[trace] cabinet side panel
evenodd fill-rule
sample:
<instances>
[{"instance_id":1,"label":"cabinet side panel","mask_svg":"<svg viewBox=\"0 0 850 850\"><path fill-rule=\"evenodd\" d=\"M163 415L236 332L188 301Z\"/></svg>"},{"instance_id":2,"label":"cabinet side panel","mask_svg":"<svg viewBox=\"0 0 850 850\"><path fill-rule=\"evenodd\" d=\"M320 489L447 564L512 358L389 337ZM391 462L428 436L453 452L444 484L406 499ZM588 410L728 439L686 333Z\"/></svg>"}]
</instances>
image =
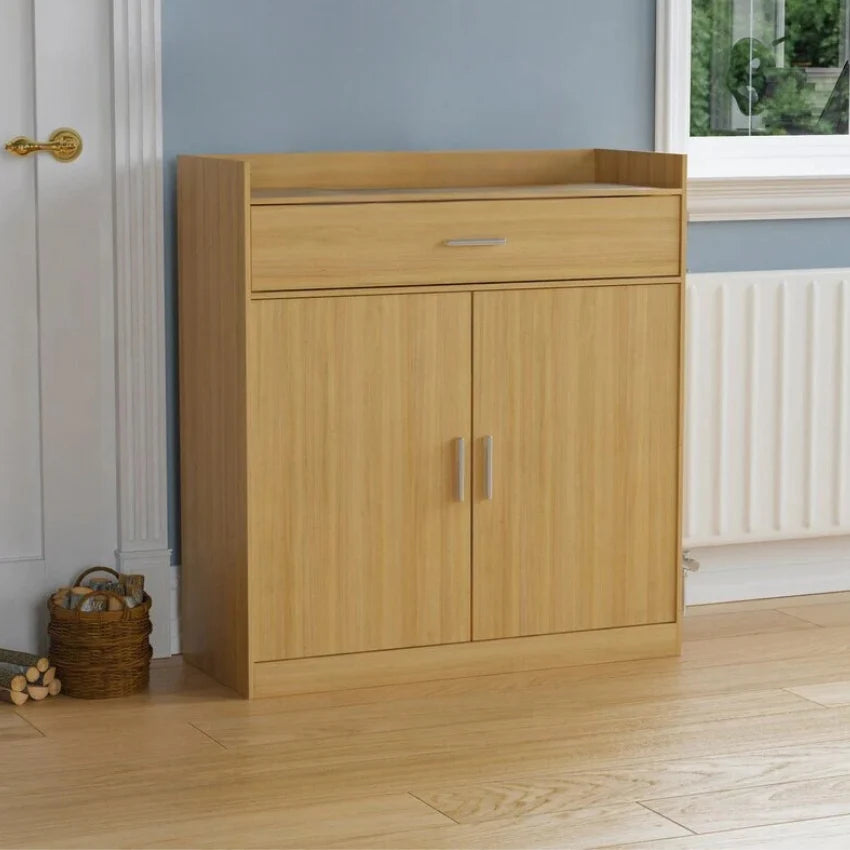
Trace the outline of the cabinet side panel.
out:
<instances>
[{"instance_id":1,"label":"cabinet side panel","mask_svg":"<svg viewBox=\"0 0 850 850\"><path fill-rule=\"evenodd\" d=\"M246 458L245 319L247 280L249 174L245 162L181 156L178 173L180 437L182 544L181 642L186 659L245 696L251 695L248 638Z\"/></svg>"},{"instance_id":2,"label":"cabinet side panel","mask_svg":"<svg viewBox=\"0 0 850 850\"><path fill-rule=\"evenodd\" d=\"M596 149L595 153L596 171L596 181L602 183L617 183L675 189L684 189L686 185L686 159L685 155L647 152Z\"/></svg>"}]
</instances>

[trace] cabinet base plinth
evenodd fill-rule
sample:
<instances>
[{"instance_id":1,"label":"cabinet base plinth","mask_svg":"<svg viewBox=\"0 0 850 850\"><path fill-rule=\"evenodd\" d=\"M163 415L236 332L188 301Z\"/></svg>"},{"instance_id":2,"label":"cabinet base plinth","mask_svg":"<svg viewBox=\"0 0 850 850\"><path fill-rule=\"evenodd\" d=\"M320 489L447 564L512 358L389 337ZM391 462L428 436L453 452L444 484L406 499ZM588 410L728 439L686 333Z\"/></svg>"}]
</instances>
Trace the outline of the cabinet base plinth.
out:
<instances>
[{"instance_id":1,"label":"cabinet base plinth","mask_svg":"<svg viewBox=\"0 0 850 850\"><path fill-rule=\"evenodd\" d=\"M546 635L318 657L253 663L253 697L272 697L314 692L333 691L444 679L451 679L563 667L674 656L680 654L680 634L677 622L592 631Z\"/></svg>"}]
</instances>

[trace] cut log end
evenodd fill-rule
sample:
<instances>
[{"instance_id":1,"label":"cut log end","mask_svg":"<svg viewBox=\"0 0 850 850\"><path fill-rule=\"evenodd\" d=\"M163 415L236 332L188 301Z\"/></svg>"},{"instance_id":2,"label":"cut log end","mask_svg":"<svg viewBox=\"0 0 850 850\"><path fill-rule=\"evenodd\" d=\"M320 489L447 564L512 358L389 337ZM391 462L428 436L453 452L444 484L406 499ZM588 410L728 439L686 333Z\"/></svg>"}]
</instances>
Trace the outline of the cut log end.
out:
<instances>
[{"instance_id":1,"label":"cut log end","mask_svg":"<svg viewBox=\"0 0 850 850\"><path fill-rule=\"evenodd\" d=\"M32 684L37 682L41 675L38 669L34 666L30 666L25 669L24 675L27 682Z\"/></svg>"},{"instance_id":2,"label":"cut log end","mask_svg":"<svg viewBox=\"0 0 850 850\"><path fill-rule=\"evenodd\" d=\"M0 687L3 687L14 692L21 692L25 690L27 684L27 680L24 674L24 668L3 662L5 663L0 663Z\"/></svg>"},{"instance_id":3,"label":"cut log end","mask_svg":"<svg viewBox=\"0 0 850 850\"><path fill-rule=\"evenodd\" d=\"M29 697L35 701L39 701L44 699L49 695L49 690L47 686L31 685L27 685L27 692Z\"/></svg>"},{"instance_id":4,"label":"cut log end","mask_svg":"<svg viewBox=\"0 0 850 850\"><path fill-rule=\"evenodd\" d=\"M54 678L48 686L48 692L50 696L54 696L58 695L61 691L62 685L60 679Z\"/></svg>"},{"instance_id":5,"label":"cut log end","mask_svg":"<svg viewBox=\"0 0 850 850\"><path fill-rule=\"evenodd\" d=\"M57 667L53 666L42 672L40 684L45 686L50 685L55 678L56 674L56 668Z\"/></svg>"},{"instance_id":6,"label":"cut log end","mask_svg":"<svg viewBox=\"0 0 850 850\"><path fill-rule=\"evenodd\" d=\"M12 691L5 688L0 688L0 701L7 702L17 706L22 705L28 701L29 697L27 693L23 692Z\"/></svg>"}]
</instances>

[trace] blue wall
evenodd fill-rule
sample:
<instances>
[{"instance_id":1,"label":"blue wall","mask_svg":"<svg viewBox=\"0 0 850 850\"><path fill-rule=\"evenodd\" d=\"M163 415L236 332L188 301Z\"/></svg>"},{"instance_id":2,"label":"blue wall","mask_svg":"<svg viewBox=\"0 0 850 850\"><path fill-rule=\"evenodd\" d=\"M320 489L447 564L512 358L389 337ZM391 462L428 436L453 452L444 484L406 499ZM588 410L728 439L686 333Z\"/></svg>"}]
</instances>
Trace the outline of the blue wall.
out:
<instances>
[{"instance_id":1,"label":"blue wall","mask_svg":"<svg viewBox=\"0 0 850 850\"><path fill-rule=\"evenodd\" d=\"M689 226L688 269L693 272L747 271L850 267L850 219L811 219L802 220L703 222Z\"/></svg>"},{"instance_id":2,"label":"blue wall","mask_svg":"<svg viewBox=\"0 0 850 850\"><path fill-rule=\"evenodd\" d=\"M176 454L176 325L174 231L174 159L178 153L370 149L621 147L651 150L653 138L655 0L228 0L163 0L163 84L168 322L170 539L178 557ZM691 226L689 264L693 271L831 266L850 266L848 221L705 224Z\"/></svg>"}]
</instances>

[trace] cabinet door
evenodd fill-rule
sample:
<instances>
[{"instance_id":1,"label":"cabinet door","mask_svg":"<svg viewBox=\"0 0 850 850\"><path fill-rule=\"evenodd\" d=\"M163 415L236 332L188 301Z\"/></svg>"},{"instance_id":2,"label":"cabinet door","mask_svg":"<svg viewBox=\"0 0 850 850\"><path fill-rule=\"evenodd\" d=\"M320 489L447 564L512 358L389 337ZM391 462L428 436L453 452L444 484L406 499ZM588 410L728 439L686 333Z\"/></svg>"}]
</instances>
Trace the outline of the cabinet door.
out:
<instances>
[{"instance_id":1,"label":"cabinet door","mask_svg":"<svg viewBox=\"0 0 850 850\"><path fill-rule=\"evenodd\" d=\"M658 284L479 293L474 294L474 360L475 496L473 516L473 638L484 639L675 621L678 551L679 286ZM492 435L492 497L488 499L485 484L485 436Z\"/></svg>"},{"instance_id":2,"label":"cabinet door","mask_svg":"<svg viewBox=\"0 0 850 850\"><path fill-rule=\"evenodd\" d=\"M455 642L470 640L470 499L459 501L457 439L471 436L471 294L464 293L267 300L252 302L249 331L250 589L254 621L252 657L259 661Z\"/></svg>"}]
</instances>

